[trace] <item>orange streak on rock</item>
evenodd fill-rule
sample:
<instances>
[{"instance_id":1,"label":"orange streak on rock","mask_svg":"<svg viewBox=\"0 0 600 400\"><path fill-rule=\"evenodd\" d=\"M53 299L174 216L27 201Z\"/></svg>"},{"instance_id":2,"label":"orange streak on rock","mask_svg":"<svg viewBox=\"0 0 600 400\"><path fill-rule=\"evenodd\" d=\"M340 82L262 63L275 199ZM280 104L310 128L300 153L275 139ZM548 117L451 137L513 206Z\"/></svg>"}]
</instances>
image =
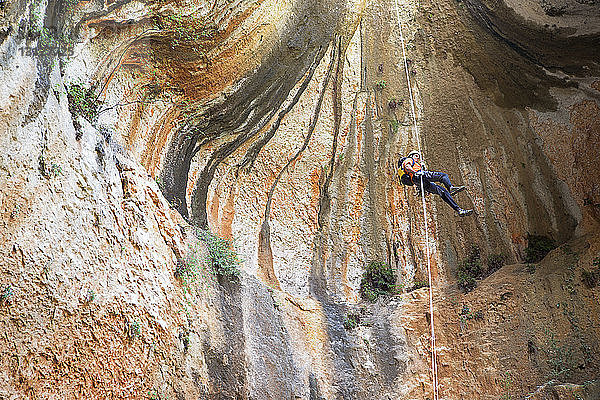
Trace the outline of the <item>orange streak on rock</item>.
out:
<instances>
[{"instance_id":1,"label":"orange streak on rock","mask_svg":"<svg viewBox=\"0 0 600 400\"><path fill-rule=\"evenodd\" d=\"M362 126L364 122L364 115L358 112L357 111L356 122L356 139L357 153L359 156L356 158L360 158L360 154L362 142L362 137L363 133L362 130Z\"/></svg>"},{"instance_id":2,"label":"orange streak on rock","mask_svg":"<svg viewBox=\"0 0 600 400\"><path fill-rule=\"evenodd\" d=\"M351 240L354 244L358 244L360 237L360 219L362 212L364 200L364 193L366 189L366 179L361 176L355 178L355 185L352 189L355 191L354 196L351 203L351 217L354 221Z\"/></svg>"},{"instance_id":3,"label":"orange streak on rock","mask_svg":"<svg viewBox=\"0 0 600 400\"><path fill-rule=\"evenodd\" d=\"M311 207L314 211L313 222L316 227L317 224L317 216L318 206L320 198L320 180L322 172L320 168L315 168L310 174L310 203Z\"/></svg>"},{"instance_id":4,"label":"orange streak on rock","mask_svg":"<svg viewBox=\"0 0 600 400\"><path fill-rule=\"evenodd\" d=\"M229 185L230 190L228 195L227 200L223 208L223 214L220 221L220 234L224 239L231 240L233 239L232 230L232 225L235 214L234 203L235 195L234 184Z\"/></svg>"},{"instance_id":5,"label":"orange streak on rock","mask_svg":"<svg viewBox=\"0 0 600 400\"><path fill-rule=\"evenodd\" d=\"M258 257L258 264L259 268L256 275L263 280L267 285L274 289L281 290L280 284L274 270L272 250L270 244L270 238L266 237L266 233L261 229L259 234Z\"/></svg>"},{"instance_id":6,"label":"orange streak on rock","mask_svg":"<svg viewBox=\"0 0 600 400\"><path fill-rule=\"evenodd\" d=\"M366 179L361 176L356 178L355 195L352 204L352 215L358 219L362 212L364 193L366 189Z\"/></svg>"},{"instance_id":7,"label":"orange streak on rock","mask_svg":"<svg viewBox=\"0 0 600 400\"><path fill-rule=\"evenodd\" d=\"M354 289L349 284L347 275L348 271L348 256L342 261L341 272L341 281L342 289L346 297L347 301L352 302L356 302L359 300L358 295Z\"/></svg>"},{"instance_id":8,"label":"orange streak on rock","mask_svg":"<svg viewBox=\"0 0 600 400\"><path fill-rule=\"evenodd\" d=\"M220 199L218 191L215 191L208 201L207 208L208 219L212 222L212 226L216 227L218 230L220 226L219 207L219 201Z\"/></svg>"},{"instance_id":9,"label":"orange streak on rock","mask_svg":"<svg viewBox=\"0 0 600 400\"><path fill-rule=\"evenodd\" d=\"M128 134L127 135L126 147L129 151L133 151L136 146L136 142L139 136L139 126L143 115L144 109L144 104L138 104L133 115L129 128L127 130Z\"/></svg>"},{"instance_id":10,"label":"orange streak on rock","mask_svg":"<svg viewBox=\"0 0 600 400\"><path fill-rule=\"evenodd\" d=\"M156 176L157 169L160 161L160 154L166 146L171 132L175 126L180 113L179 109L174 108L167 111L159 123L155 124L151 130L150 138L147 143L141 159L142 163L151 176Z\"/></svg>"},{"instance_id":11,"label":"orange streak on rock","mask_svg":"<svg viewBox=\"0 0 600 400\"><path fill-rule=\"evenodd\" d=\"M206 49L211 58L209 63L197 75L193 74L194 70L198 71L198 62L188 63L184 62L171 64L172 68L172 82L185 90L186 97L197 101L209 99L222 92L252 69L261 61L258 52L253 51L260 39L260 31L265 29L263 25L259 25L251 31L247 32L238 40L232 43L226 43L228 37L259 7L261 2L259 2L234 19L225 30L217 34L211 43L225 43L227 48L215 54L211 54L211 48Z\"/></svg>"},{"instance_id":12,"label":"orange streak on rock","mask_svg":"<svg viewBox=\"0 0 600 400\"><path fill-rule=\"evenodd\" d=\"M394 181L394 183L387 191L387 198L389 199L389 203L388 205L390 213L391 216L396 217L397 210L396 201L396 191L397 185Z\"/></svg>"}]
</instances>

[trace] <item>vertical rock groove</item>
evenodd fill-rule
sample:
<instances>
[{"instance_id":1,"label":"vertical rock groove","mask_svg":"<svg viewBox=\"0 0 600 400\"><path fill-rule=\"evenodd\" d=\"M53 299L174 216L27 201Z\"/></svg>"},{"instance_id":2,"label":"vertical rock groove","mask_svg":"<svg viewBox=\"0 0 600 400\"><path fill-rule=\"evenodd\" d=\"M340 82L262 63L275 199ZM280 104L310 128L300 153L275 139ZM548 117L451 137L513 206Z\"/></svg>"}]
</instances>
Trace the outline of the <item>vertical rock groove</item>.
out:
<instances>
[{"instance_id":1,"label":"vertical rock groove","mask_svg":"<svg viewBox=\"0 0 600 400\"><path fill-rule=\"evenodd\" d=\"M337 59L335 63L335 72L333 76L333 91L332 89L334 122L333 129L334 133L330 159L325 180L320 190L320 197L318 209L318 226L320 230L323 227L325 218L330 213L330 201L329 188L334 173L339 133L340 129L342 108L341 101L341 89L343 73L343 65L344 53L342 49L342 38L338 37L335 44L336 48Z\"/></svg>"},{"instance_id":2,"label":"vertical rock groove","mask_svg":"<svg viewBox=\"0 0 600 400\"><path fill-rule=\"evenodd\" d=\"M239 164L238 168L243 169L251 169L256 158L264 146L273 138L281 124L283 119L297 103L306 90L314 75L315 71L321 60L323 54L320 50L315 56L315 58L301 84L299 88L296 92L293 98L278 115L277 119L271 126L267 132L255 143L250 147L241 163Z\"/></svg>"},{"instance_id":3,"label":"vertical rock groove","mask_svg":"<svg viewBox=\"0 0 600 400\"><path fill-rule=\"evenodd\" d=\"M259 258L259 262L262 262L261 267L264 276L269 278L269 282L278 285L277 279L273 267L272 253L270 239L270 229L269 220L273 195L282 176L292 163L294 163L302 154L308 146L318 121L323 101L332 73L333 68L337 63L340 57L339 50L339 41L337 37L331 45L329 66L326 75L319 93L317 103L311 119L305 139L302 145L295 154L280 171L271 186L269 191L265 208L264 217L259 236L259 246L258 250Z\"/></svg>"}]
</instances>

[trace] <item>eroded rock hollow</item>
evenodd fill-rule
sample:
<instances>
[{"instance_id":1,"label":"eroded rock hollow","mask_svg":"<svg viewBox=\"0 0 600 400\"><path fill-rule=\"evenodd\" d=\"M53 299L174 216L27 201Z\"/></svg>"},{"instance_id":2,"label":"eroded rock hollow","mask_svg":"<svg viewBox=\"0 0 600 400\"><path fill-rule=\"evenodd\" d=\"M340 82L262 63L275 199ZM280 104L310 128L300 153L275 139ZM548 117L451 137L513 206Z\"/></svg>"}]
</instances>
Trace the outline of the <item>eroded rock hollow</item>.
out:
<instances>
[{"instance_id":1,"label":"eroded rock hollow","mask_svg":"<svg viewBox=\"0 0 600 400\"><path fill-rule=\"evenodd\" d=\"M600 399L600 173L596 165L600 150L600 2L593 0L422 0L285 0L131 0L80 2L76 0L0 0L0 399L435 399L498 399ZM455 196L459 204L476 212L462 219L436 196L416 197L414 188L399 183L398 158L420 147L429 169L447 172L455 183L468 188ZM377 265L389 266L393 289L378 297L365 291L365 272ZM437 356L437 393L432 380L432 349ZM437 338L433 349L431 322Z\"/></svg>"}]
</instances>

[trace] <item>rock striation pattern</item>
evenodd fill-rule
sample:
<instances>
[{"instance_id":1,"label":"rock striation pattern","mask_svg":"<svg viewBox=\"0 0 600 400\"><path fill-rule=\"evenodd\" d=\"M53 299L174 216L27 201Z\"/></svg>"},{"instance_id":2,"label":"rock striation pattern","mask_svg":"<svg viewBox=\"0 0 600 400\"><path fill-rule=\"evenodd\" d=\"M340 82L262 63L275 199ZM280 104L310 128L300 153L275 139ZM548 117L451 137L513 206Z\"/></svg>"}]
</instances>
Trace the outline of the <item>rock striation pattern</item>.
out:
<instances>
[{"instance_id":1,"label":"rock striation pattern","mask_svg":"<svg viewBox=\"0 0 600 400\"><path fill-rule=\"evenodd\" d=\"M121 0L110 2L0 0L0 352L0 399L58 398L295 399L432 399L430 323L428 303L426 246L431 250L441 398L448 399L597 399L599 374L600 174L595 166L600 147L600 4L596 1L515 1L247 0ZM469 190L456 196L461 206L476 209L475 217L459 220L445 204L429 195L426 221L418 198L398 181L398 158L421 145L429 169L444 171ZM232 240L241 261L241 278L230 280L211 272L210 250L199 231L203 229ZM360 298L359 287L366 264L378 260L392 265L399 291L372 304ZM489 267L469 294L459 290L461 264L475 244L484 262L502 254L506 266ZM552 238L556 248L541 261L529 259L534 235ZM414 96L419 133L413 129L407 74ZM408 72L404 67L401 37L406 41Z\"/></svg>"}]
</instances>

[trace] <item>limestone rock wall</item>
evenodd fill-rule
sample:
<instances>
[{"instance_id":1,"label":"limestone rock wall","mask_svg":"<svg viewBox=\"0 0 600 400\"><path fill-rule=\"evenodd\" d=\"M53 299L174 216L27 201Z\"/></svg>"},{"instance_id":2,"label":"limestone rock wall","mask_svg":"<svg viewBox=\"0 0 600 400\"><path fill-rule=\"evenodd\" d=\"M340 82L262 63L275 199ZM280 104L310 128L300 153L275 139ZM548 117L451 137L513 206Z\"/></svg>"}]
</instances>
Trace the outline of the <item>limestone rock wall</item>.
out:
<instances>
[{"instance_id":1,"label":"limestone rock wall","mask_svg":"<svg viewBox=\"0 0 600 400\"><path fill-rule=\"evenodd\" d=\"M589 288L582 277L600 256L598 171L600 75L597 2L384 1L205 1L29 2L0 2L0 238L0 398L413 399L431 398L430 353L427 289L408 289L426 279L426 244L431 248L441 396L448 399L546 398L597 398L597 384L583 384L599 377L598 288ZM412 189L400 186L396 166L399 156L417 147L402 55L400 29L404 35L422 147L429 169L444 170L470 190L456 196L459 204L476 209L475 217L460 220L438 198L427 198L427 222ZM204 228L233 241L242 262L241 280L233 282L211 275L197 229ZM480 246L484 257L503 252L511 262L465 295L456 288L456 267L473 243ZM393 265L402 294L370 304L360 300L358 291L365 264L376 259ZM537 266L522 264L528 233L548 235L562 245ZM177 278L182 264L192 262L199 271L193 283ZM357 328L344 323L350 314L360 316ZM425 223L431 236L425 244Z\"/></svg>"}]
</instances>

